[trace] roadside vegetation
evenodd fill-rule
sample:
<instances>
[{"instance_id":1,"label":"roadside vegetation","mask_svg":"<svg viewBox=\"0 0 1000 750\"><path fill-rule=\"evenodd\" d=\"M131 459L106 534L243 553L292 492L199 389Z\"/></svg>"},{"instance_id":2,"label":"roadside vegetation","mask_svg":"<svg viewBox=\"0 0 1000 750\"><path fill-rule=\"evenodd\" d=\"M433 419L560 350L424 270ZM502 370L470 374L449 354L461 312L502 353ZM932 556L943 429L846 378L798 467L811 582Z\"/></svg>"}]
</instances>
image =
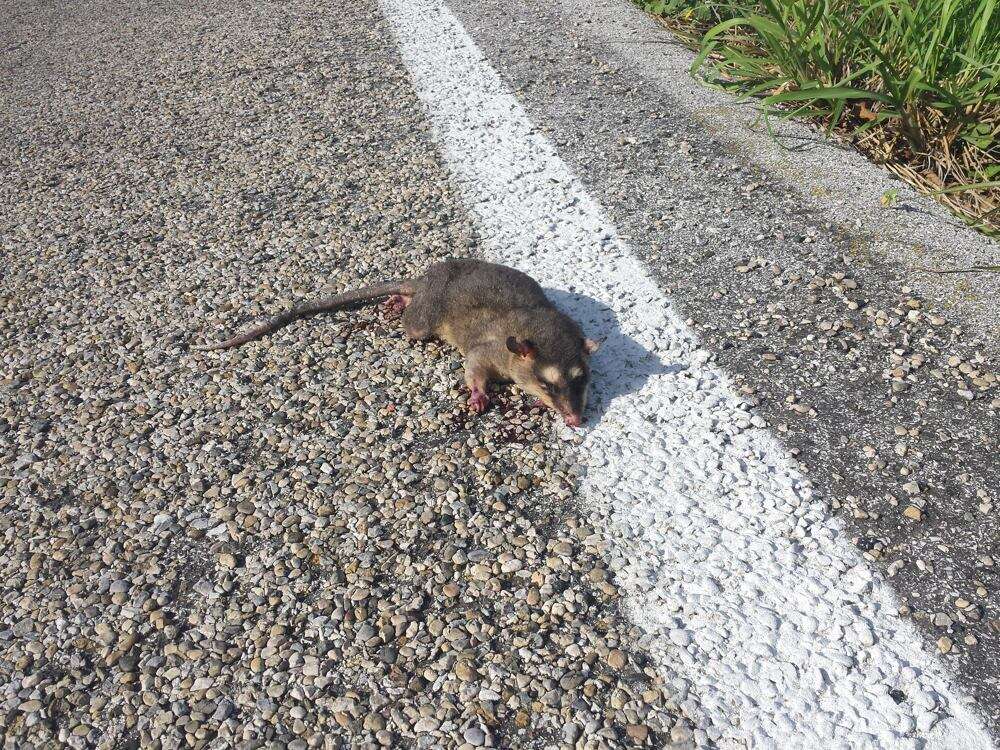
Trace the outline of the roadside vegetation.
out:
<instances>
[{"instance_id":1,"label":"roadside vegetation","mask_svg":"<svg viewBox=\"0 0 1000 750\"><path fill-rule=\"evenodd\" d=\"M767 117L804 117L851 139L865 155L944 203L977 228L992 234L1000 233L1000 11L995 0L640 0L639 4L700 52L692 69L714 85L761 98Z\"/></svg>"}]
</instances>

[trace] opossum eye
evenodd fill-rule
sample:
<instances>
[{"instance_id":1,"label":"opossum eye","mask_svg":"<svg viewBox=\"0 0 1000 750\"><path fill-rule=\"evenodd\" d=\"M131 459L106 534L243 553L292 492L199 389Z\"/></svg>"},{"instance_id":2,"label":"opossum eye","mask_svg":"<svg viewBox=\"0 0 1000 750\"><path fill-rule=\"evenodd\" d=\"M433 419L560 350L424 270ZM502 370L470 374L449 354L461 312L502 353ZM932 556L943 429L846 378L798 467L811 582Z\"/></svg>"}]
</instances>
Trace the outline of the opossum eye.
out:
<instances>
[{"instance_id":1,"label":"opossum eye","mask_svg":"<svg viewBox=\"0 0 1000 750\"><path fill-rule=\"evenodd\" d=\"M554 397L558 394L561 390L559 385L551 382L541 378L540 383L544 392L548 395Z\"/></svg>"}]
</instances>

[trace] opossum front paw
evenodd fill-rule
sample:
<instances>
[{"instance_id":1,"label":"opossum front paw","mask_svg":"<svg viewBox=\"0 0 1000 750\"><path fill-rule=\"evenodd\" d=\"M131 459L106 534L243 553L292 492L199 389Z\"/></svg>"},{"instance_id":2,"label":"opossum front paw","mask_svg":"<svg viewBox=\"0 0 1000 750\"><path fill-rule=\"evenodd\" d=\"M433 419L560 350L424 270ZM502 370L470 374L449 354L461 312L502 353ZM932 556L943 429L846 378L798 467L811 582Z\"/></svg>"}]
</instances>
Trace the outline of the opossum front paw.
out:
<instances>
[{"instance_id":1,"label":"opossum front paw","mask_svg":"<svg viewBox=\"0 0 1000 750\"><path fill-rule=\"evenodd\" d=\"M476 413L481 413L485 411L489 404L490 400L486 393L478 388L473 388L470 396L468 400L468 404L471 410Z\"/></svg>"}]
</instances>

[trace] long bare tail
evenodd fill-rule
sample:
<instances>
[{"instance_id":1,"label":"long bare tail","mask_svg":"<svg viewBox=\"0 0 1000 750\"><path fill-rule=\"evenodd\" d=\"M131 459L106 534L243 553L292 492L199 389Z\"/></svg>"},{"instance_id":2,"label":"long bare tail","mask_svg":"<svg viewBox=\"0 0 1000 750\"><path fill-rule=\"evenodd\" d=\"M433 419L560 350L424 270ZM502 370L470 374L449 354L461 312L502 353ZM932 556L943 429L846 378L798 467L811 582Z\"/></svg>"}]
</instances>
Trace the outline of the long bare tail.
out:
<instances>
[{"instance_id":1,"label":"long bare tail","mask_svg":"<svg viewBox=\"0 0 1000 750\"><path fill-rule=\"evenodd\" d=\"M396 294L410 294L411 290L409 280L394 281L350 291L304 304L276 316L266 322L252 328L241 334L214 344L189 347L195 351L206 351L233 348L267 335L302 318L322 313L348 308L363 306L381 298Z\"/></svg>"}]
</instances>

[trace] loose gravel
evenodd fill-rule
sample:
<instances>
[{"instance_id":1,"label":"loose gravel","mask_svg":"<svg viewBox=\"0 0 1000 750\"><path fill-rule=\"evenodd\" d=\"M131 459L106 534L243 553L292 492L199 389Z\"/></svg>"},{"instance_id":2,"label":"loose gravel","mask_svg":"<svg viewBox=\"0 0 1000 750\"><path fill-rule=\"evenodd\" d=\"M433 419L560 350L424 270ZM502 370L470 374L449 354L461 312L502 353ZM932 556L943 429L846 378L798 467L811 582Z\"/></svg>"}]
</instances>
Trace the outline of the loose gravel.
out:
<instances>
[{"instance_id":1,"label":"loose gravel","mask_svg":"<svg viewBox=\"0 0 1000 750\"><path fill-rule=\"evenodd\" d=\"M474 234L449 185L381 16L372 4L199 2L180 10L150 2L98 2L65 10L16 5L2 31L10 85L0 113L0 249L4 257L0 301L0 729L11 747L480 747L692 747L703 737L681 717L680 696L664 685L618 611L619 591L603 539L572 501L577 479L550 438L550 419L508 392L483 420L465 414L457 357L437 344L414 345L377 309L301 323L232 353L193 354L186 347L305 296L420 270L435 258L477 252Z\"/></svg>"}]
</instances>

